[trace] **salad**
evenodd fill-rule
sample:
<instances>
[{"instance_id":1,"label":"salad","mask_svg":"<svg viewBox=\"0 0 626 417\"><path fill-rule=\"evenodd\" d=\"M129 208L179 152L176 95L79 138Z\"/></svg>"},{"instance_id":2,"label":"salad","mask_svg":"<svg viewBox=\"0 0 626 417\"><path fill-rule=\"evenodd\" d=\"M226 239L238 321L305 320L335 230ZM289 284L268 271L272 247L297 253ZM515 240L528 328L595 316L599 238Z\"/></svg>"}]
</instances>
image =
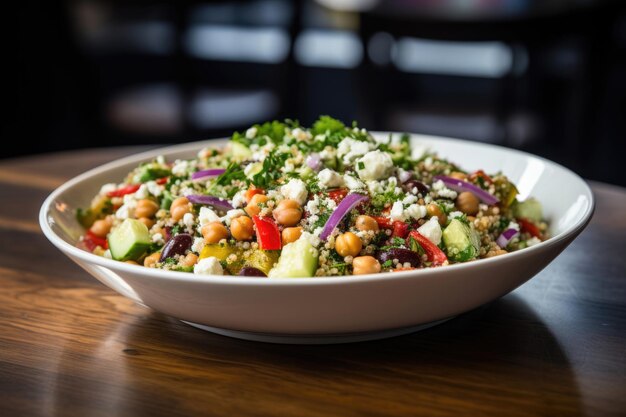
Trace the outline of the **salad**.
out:
<instances>
[{"instance_id":1,"label":"salad","mask_svg":"<svg viewBox=\"0 0 626 417\"><path fill-rule=\"evenodd\" d=\"M104 184L94 198L89 208L77 210L77 218L87 230L78 245L95 254L146 267L200 274L272 277L313 277L355 275L438 267L502 255L534 245L547 238L548 224L544 221L540 202L533 198L519 201L517 188L502 172L486 173L481 169L467 171L427 149L412 147L409 135L391 135L385 140L378 140L355 123L349 126L328 116L322 116L309 129L292 120L267 122L233 134L227 146L203 148L194 159L169 161L160 156L133 169L121 183Z\"/></svg>"}]
</instances>

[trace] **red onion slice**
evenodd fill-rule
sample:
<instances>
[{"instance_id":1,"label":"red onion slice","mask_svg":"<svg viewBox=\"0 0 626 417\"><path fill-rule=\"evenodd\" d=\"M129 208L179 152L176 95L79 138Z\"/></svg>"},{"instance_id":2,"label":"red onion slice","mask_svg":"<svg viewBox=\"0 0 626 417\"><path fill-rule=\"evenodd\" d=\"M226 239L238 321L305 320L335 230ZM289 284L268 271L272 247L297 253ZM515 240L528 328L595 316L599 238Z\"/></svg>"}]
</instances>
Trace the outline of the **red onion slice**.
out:
<instances>
[{"instance_id":1,"label":"red onion slice","mask_svg":"<svg viewBox=\"0 0 626 417\"><path fill-rule=\"evenodd\" d=\"M368 197L364 195L356 193L352 193L347 195L339 204L326 223L320 235L320 239L325 240L327 239L335 228L348 213L361 202L368 200Z\"/></svg>"},{"instance_id":2,"label":"red onion slice","mask_svg":"<svg viewBox=\"0 0 626 417\"><path fill-rule=\"evenodd\" d=\"M458 192L470 192L476 196L480 200L484 203L490 205L498 203L499 199L477 186L468 182L454 178L440 175L434 177L435 180L441 180L445 185L448 188Z\"/></svg>"},{"instance_id":3,"label":"red onion slice","mask_svg":"<svg viewBox=\"0 0 626 417\"><path fill-rule=\"evenodd\" d=\"M197 204L209 205L221 210L226 211L234 209L234 207L228 201L214 196L204 195L189 195L185 197L192 203Z\"/></svg>"},{"instance_id":4,"label":"red onion slice","mask_svg":"<svg viewBox=\"0 0 626 417\"><path fill-rule=\"evenodd\" d=\"M212 177L216 177L222 174L226 171L226 169L220 168L215 168L213 169L209 169L198 171L192 174L191 179L194 180L208 178Z\"/></svg>"},{"instance_id":5,"label":"red onion slice","mask_svg":"<svg viewBox=\"0 0 626 417\"><path fill-rule=\"evenodd\" d=\"M320 155L316 153L313 153L308 156L307 157L305 163L306 161L307 166L316 172L318 172L322 166L322 163Z\"/></svg>"},{"instance_id":6,"label":"red onion slice","mask_svg":"<svg viewBox=\"0 0 626 417\"><path fill-rule=\"evenodd\" d=\"M509 228L502 232L500 236L497 238L496 242L500 248L506 248L512 239L518 235L519 231L515 229L511 228Z\"/></svg>"}]
</instances>

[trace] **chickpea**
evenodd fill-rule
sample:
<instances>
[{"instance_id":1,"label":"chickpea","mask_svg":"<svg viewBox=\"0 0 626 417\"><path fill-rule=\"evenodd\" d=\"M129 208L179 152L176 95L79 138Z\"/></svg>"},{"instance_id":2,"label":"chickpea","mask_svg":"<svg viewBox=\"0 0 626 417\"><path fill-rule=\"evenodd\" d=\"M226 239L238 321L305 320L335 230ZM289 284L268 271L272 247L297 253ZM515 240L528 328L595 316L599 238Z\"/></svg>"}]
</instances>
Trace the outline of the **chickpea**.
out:
<instances>
[{"instance_id":1,"label":"chickpea","mask_svg":"<svg viewBox=\"0 0 626 417\"><path fill-rule=\"evenodd\" d=\"M253 196L259 194L264 194L264 190L263 189L255 188L251 188L246 191L245 196L246 203L249 204Z\"/></svg>"},{"instance_id":2,"label":"chickpea","mask_svg":"<svg viewBox=\"0 0 626 417\"><path fill-rule=\"evenodd\" d=\"M170 204L170 209L176 207L189 204L189 200L186 197L182 196L184 197L179 197L172 201L171 206Z\"/></svg>"},{"instance_id":3,"label":"chickpea","mask_svg":"<svg viewBox=\"0 0 626 417\"><path fill-rule=\"evenodd\" d=\"M378 260L371 256L360 256L354 258L352 263L353 267L353 275L357 275L375 273L379 273L381 270L381 266Z\"/></svg>"},{"instance_id":4,"label":"chickpea","mask_svg":"<svg viewBox=\"0 0 626 417\"><path fill-rule=\"evenodd\" d=\"M461 180L465 180L467 179L467 175L463 173L458 171L455 171L449 174L450 177Z\"/></svg>"},{"instance_id":5,"label":"chickpea","mask_svg":"<svg viewBox=\"0 0 626 417\"><path fill-rule=\"evenodd\" d=\"M287 227L289 228L285 228L282 232L282 244L285 245L289 243L291 243L299 239L302 233L302 227Z\"/></svg>"},{"instance_id":6,"label":"chickpea","mask_svg":"<svg viewBox=\"0 0 626 417\"><path fill-rule=\"evenodd\" d=\"M201 228L201 232L207 244L214 244L228 237L228 231L226 227L217 221L206 224Z\"/></svg>"},{"instance_id":7,"label":"chickpea","mask_svg":"<svg viewBox=\"0 0 626 417\"><path fill-rule=\"evenodd\" d=\"M159 209L159 205L152 200L148 199L143 199L138 201L135 210L135 216L138 218L143 218L141 217L149 218L153 217Z\"/></svg>"},{"instance_id":8,"label":"chickpea","mask_svg":"<svg viewBox=\"0 0 626 417\"><path fill-rule=\"evenodd\" d=\"M186 267L190 267L194 265L198 262L198 256L193 253L189 253L180 261L180 265Z\"/></svg>"},{"instance_id":9,"label":"chickpea","mask_svg":"<svg viewBox=\"0 0 626 417\"><path fill-rule=\"evenodd\" d=\"M138 262L137 262L133 260L128 260L123 262L125 262L125 263L133 265L139 265Z\"/></svg>"},{"instance_id":10,"label":"chickpea","mask_svg":"<svg viewBox=\"0 0 626 417\"><path fill-rule=\"evenodd\" d=\"M280 224L286 226L295 226L300 220L302 216L302 211L300 206L298 202L294 200L286 199L280 202L274 210L273 213L274 219Z\"/></svg>"},{"instance_id":11,"label":"chickpea","mask_svg":"<svg viewBox=\"0 0 626 417\"><path fill-rule=\"evenodd\" d=\"M151 229L155 222L154 220L146 217L140 217L138 220L144 224L145 224L148 229Z\"/></svg>"},{"instance_id":12,"label":"chickpea","mask_svg":"<svg viewBox=\"0 0 626 417\"><path fill-rule=\"evenodd\" d=\"M239 241L246 241L251 239L254 234L253 221L248 217L244 216L240 216L233 219L232 220L230 228L231 233L234 238Z\"/></svg>"},{"instance_id":13,"label":"chickpea","mask_svg":"<svg viewBox=\"0 0 626 417\"><path fill-rule=\"evenodd\" d=\"M363 231L371 231L378 232L379 228L378 224L375 219L369 216L365 215L361 215L357 217L355 222L355 226L358 230Z\"/></svg>"},{"instance_id":14,"label":"chickpea","mask_svg":"<svg viewBox=\"0 0 626 417\"><path fill-rule=\"evenodd\" d=\"M183 218L184 214L189 213L191 209L188 199L185 197L179 197L173 201L170 207L170 215L174 221L178 221Z\"/></svg>"},{"instance_id":15,"label":"chickpea","mask_svg":"<svg viewBox=\"0 0 626 417\"><path fill-rule=\"evenodd\" d=\"M178 221L182 219L186 213L189 213L190 211L189 207L185 206L178 206L170 210L170 213L171 217L174 221Z\"/></svg>"},{"instance_id":16,"label":"chickpea","mask_svg":"<svg viewBox=\"0 0 626 417\"><path fill-rule=\"evenodd\" d=\"M442 227L446 224L447 218L446 214L441 210L437 204L433 203L432 203L427 206L427 214L431 217L435 216L436 217L437 217L439 222Z\"/></svg>"},{"instance_id":17,"label":"chickpea","mask_svg":"<svg viewBox=\"0 0 626 417\"><path fill-rule=\"evenodd\" d=\"M462 212L468 215L474 215L478 213L479 209L479 205L480 201L473 193L465 191L461 193L457 196L456 203L457 208Z\"/></svg>"},{"instance_id":18,"label":"chickpea","mask_svg":"<svg viewBox=\"0 0 626 417\"><path fill-rule=\"evenodd\" d=\"M261 209L258 205L268 202L268 197L262 194L254 194L251 198L244 210L245 210L248 215L252 217L253 216L258 215Z\"/></svg>"},{"instance_id":19,"label":"chickpea","mask_svg":"<svg viewBox=\"0 0 626 417\"><path fill-rule=\"evenodd\" d=\"M92 225L90 229L91 233L99 237L104 238L106 237L110 230L113 223L107 218L107 219L96 220Z\"/></svg>"},{"instance_id":20,"label":"chickpea","mask_svg":"<svg viewBox=\"0 0 626 417\"><path fill-rule=\"evenodd\" d=\"M336 238L335 246L335 250L343 257L350 256L357 256L362 248L362 241L358 236L351 232L346 232Z\"/></svg>"},{"instance_id":21,"label":"chickpea","mask_svg":"<svg viewBox=\"0 0 626 417\"><path fill-rule=\"evenodd\" d=\"M143 263L145 267L151 267L149 268L155 267L156 263L158 263L160 259L161 254L160 252L156 252L150 255L149 255L145 258Z\"/></svg>"}]
</instances>

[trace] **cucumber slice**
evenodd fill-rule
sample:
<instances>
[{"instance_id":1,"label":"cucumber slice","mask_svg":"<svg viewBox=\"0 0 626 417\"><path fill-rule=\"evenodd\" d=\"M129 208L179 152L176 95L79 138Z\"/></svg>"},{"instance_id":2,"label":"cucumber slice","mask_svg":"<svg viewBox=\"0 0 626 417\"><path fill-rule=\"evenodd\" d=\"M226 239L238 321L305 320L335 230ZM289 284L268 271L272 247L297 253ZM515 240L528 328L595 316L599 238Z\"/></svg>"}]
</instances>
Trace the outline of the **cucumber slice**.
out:
<instances>
[{"instance_id":1,"label":"cucumber slice","mask_svg":"<svg viewBox=\"0 0 626 417\"><path fill-rule=\"evenodd\" d=\"M445 244L448 258L457 262L464 262L473 259L478 255L480 248L480 240L477 232L465 223L455 218L449 224L444 230L442 235L444 244Z\"/></svg>"},{"instance_id":2,"label":"cucumber slice","mask_svg":"<svg viewBox=\"0 0 626 417\"><path fill-rule=\"evenodd\" d=\"M318 252L304 236L296 241L288 244L284 246L278 262L274 268L269 272L268 276L276 278L289 278L310 277L314 276L318 266Z\"/></svg>"},{"instance_id":3,"label":"cucumber slice","mask_svg":"<svg viewBox=\"0 0 626 417\"><path fill-rule=\"evenodd\" d=\"M263 164L259 162L258 162L247 165L245 169L244 168L244 173L248 179L252 179L256 174L260 173L263 169Z\"/></svg>"},{"instance_id":4,"label":"cucumber slice","mask_svg":"<svg viewBox=\"0 0 626 417\"><path fill-rule=\"evenodd\" d=\"M512 208L514 216L520 218L525 218L534 222L538 223L542 221L543 215L541 203L537 199L533 198L530 198L524 201L516 203Z\"/></svg>"},{"instance_id":5,"label":"cucumber slice","mask_svg":"<svg viewBox=\"0 0 626 417\"><path fill-rule=\"evenodd\" d=\"M249 148L242 144L238 142L234 142L230 142L231 149L231 153L233 161L242 161L247 159L252 156L252 152Z\"/></svg>"},{"instance_id":6,"label":"cucumber slice","mask_svg":"<svg viewBox=\"0 0 626 417\"><path fill-rule=\"evenodd\" d=\"M132 260L136 260L143 256L152 244L148 228L141 221L134 219L125 219L123 223L119 226L109 235L108 240L109 248L113 259L121 261Z\"/></svg>"}]
</instances>

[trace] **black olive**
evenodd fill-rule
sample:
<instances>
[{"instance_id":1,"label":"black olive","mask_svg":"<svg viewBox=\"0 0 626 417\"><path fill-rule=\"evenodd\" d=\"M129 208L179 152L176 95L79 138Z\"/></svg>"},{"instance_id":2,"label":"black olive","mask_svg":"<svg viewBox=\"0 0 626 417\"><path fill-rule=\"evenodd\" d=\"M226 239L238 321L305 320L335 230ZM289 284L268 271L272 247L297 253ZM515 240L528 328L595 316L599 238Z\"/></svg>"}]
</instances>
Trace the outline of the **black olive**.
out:
<instances>
[{"instance_id":1,"label":"black olive","mask_svg":"<svg viewBox=\"0 0 626 417\"><path fill-rule=\"evenodd\" d=\"M163 262L165 259L173 257L177 255L184 255L187 250L192 246L193 242L193 237L186 233L182 233L174 236L169 240L168 240L161 253L160 262Z\"/></svg>"},{"instance_id":2,"label":"black olive","mask_svg":"<svg viewBox=\"0 0 626 417\"><path fill-rule=\"evenodd\" d=\"M262 277L266 277L267 275L262 271L256 268L252 267L243 267L240 271L238 275L241 276L249 276Z\"/></svg>"},{"instance_id":3,"label":"black olive","mask_svg":"<svg viewBox=\"0 0 626 417\"><path fill-rule=\"evenodd\" d=\"M387 261L392 261L393 259L397 259L399 264L402 265L408 263L413 267L419 267L421 264L421 260L419 255L415 252L411 250L402 248L391 248L391 249L380 251L377 255L378 260L383 264ZM393 264L392 267L396 267Z\"/></svg>"},{"instance_id":4,"label":"black olive","mask_svg":"<svg viewBox=\"0 0 626 417\"><path fill-rule=\"evenodd\" d=\"M413 188L417 188L418 193L424 195L428 193L429 189L425 184L419 181L414 179L409 179L406 183L402 184L402 188L407 192L412 192Z\"/></svg>"}]
</instances>

